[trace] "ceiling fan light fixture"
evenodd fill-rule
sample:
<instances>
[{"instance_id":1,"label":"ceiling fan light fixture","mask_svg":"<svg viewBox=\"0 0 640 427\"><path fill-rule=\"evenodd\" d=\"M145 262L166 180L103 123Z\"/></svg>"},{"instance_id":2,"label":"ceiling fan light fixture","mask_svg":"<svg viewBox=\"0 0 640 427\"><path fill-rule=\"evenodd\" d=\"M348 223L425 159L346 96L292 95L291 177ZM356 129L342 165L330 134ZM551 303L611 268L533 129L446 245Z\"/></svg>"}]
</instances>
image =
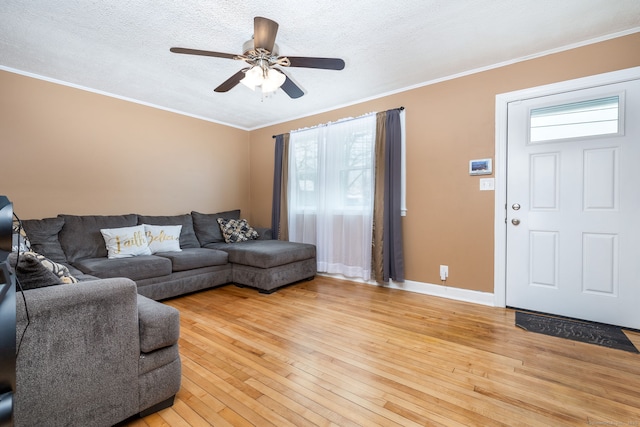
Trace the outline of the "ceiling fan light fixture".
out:
<instances>
[{"instance_id":1,"label":"ceiling fan light fixture","mask_svg":"<svg viewBox=\"0 0 640 427\"><path fill-rule=\"evenodd\" d=\"M263 93L268 93L277 91L284 83L287 77L282 73L274 69L271 68L267 70L266 80L265 78L261 85Z\"/></svg>"},{"instance_id":2,"label":"ceiling fan light fixture","mask_svg":"<svg viewBox=\"0 0 640 427\"><path fill-rule=\"evenodd\" d=\"M264 79L264 72L261 67L256 65L247 70L244 78L239 81L252 90L255 90L255 86L262 86Z\"/></svg>"},{"instance_id":3,"label":"ceiling fan light fixture","mask_svg":"<svg viewBox=\"0 0 640 427\"><path fill-rule=\"evenodd\" d=\"M261 87L262 94L265 94L277 91L284 83L287 77L282 73L274 69L261 66L262 65L255 65L245 72L245 77L239 81L252 90L256 90L256 87Z\"/></svg>"}]
</instances>

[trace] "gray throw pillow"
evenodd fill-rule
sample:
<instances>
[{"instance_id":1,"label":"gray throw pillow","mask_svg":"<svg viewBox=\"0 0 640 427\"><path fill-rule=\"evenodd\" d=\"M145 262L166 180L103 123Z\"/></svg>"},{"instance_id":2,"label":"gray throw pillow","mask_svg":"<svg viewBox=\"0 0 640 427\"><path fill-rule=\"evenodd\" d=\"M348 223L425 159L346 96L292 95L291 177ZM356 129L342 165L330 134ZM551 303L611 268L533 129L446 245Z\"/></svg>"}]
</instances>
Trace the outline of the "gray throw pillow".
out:
<instances>
[{"instance_id":1,"label":"gray throw pillow","mask_svg":"<svg viewBox=\"0 0 640 427\"><path fill-rule=\"evenodd\" d=\"M45 256L53 261L60 263L66 263L67 259L59 240L59 234L65 223L63 218L58 217L54 218L48 218L37 220L23 220L22 225L31 245L31 250Z\"/></svg>"},{"instance_id":2,"label":"gray throw pillow","mask_svg":"<svg viewBox=\"0 0 640 427\"><path fill-rule=\"evenodd\" d=\"M201 246L204 246L211 243L224 243L225 239L221 231L217 218L230 219L240 219L240 209L228 211L210 214L205 214L193 211L191 213L193 220L194 229Z\"/></svg>"},{"instance_id":3,"label":"gray throw pillow","mask_svg":"<svg viewBox=\"0 0 640 427\"><path fill-rule=\"evenodd\" d=\"M10 266L15 270L16 277L20 284L22 290L26 290L62 284L61 279L48 269L35 257L23 254L20 255L18 260L18 253L12 252L8 258ZM18 263L16 267L16 262Z\"/></svg>"},{"instance_id":4,"label":"gray throw pillow","mask_svg":"<svg viewBox=\"0 0 640 427\"><path fill-rule=\"evenodd\" d=\"M139 223L137 214L115 215L71 215L61 214L57 217L64 219L64 226L59 235L60 244L64 251L67 257L68 263L74 263L80 260L90 258L106 258L108 254L104 239L100 231L102 229L109 229L135 226Z\"/></svg>"}]
</instances>

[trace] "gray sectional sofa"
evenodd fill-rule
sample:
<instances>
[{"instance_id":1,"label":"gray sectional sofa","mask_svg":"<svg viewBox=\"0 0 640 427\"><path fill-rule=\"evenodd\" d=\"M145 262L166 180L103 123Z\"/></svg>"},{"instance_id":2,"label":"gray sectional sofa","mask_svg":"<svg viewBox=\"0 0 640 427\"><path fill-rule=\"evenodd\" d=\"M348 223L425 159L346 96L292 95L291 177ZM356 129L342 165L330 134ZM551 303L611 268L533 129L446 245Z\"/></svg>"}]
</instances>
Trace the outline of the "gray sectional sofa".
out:
<instances>
[{"instance_id":1,"label":"gray sectional sofa","mask_svg":"<svg viewBox=\"0 0 640 427\"><path fill-rule=\"evenodd\" d=\"M194 213L171 216L152 216L135 214L102 216L94 215L60 215L55 218L22 221L33 250L56 262L68 266L74 276L99 278L126 277L136 282L140 294L155 300L160 300L208 288L231 283L241 286L253 287L264 293L269 293L283 286L305 279L314 277L316 273L316 250L314 245L271 240L270 230L262 229L258 239L234 243L225 243L217 218L240 219L240 210L234 210L212 214ZM160 225L181 225L180 252L169 252L128 258L108 259L104 239L99 230L107 228L131 227L139 224Z\"/></svg>"},{"instance_id":2,"label":"gray sectional sofa","mask_svg":"<svg viewBox=\"0 0 640 427\"><path fill-rule=\"evenodd\" d=\"M180 386L181 366L178 349L179 311L156 301L230 283L257 288L261 292L269 293L283 286L315 276L316 270L315 246L304 244L271 240L268 230L261 230L259 239L226 244L216 218L240 218L238 210L213 214L193 213L173 216L115 215L60 215L54 218L22 221L33 251L65 267L78 282L25 290L17 299L17 323L16 336L18 352L16 371L17 388L14 417L16 426L49 425L76 425L109 426L136 415L145 415L171 405ZM179 238L180 251L113 259L107 258L107 250L100 229L136 226L140 224L182 226Z\"/></svg>"}]
</instances>

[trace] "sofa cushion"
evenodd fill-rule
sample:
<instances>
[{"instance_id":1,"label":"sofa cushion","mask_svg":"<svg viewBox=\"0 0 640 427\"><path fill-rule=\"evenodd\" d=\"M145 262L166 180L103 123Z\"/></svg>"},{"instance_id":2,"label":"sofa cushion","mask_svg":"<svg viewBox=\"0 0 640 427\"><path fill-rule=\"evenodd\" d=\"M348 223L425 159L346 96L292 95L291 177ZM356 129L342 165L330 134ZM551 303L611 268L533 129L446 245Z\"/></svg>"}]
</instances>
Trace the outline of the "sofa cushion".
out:
<instances>
[{"instance_id":1,"label":"sofa cushion","mask_svg":"<svg viewBox=\"0 0 640 427\"><path fill-rule=\"evenodd\" d=\"M206 244L224 242L224 238L221 232L220 227L217 221L218 218L233 219L240 219L240 209L235 210L209 214L205 214L194 211L191 212L193 223L197 238L200 244L203 248Z\"/></svg>"},{"instance_id":2,"label":"sofa cushion","mask_svg":"<svg viewBox=\"0 0 640 427\"><path fill-rule=\"evenodd\" d=\"M67 258L59 240L59 235L65 223L63 218L58 217L56 218L48 218L37 220L23 220L22 223L24 230L30 242L32 250L48 258L53 261L61 263L67 262Z\"/></svg>"},{"instance_id":3,"label":"sofa cushion","mask_svg":"<svg viewBox=\"0 0 640 427\"><path fill-rule=\"evenodd\" d=\"M99 278L98 277L87 274L74 267L70 265L65 265L68 269L70 274L80 282L88 281L93 280L99 280Z\"/></svg>"},{"instance_id":4,"label":"sofa cushion","mask_svg":"<svg viewBox=\"0 0 640 427\"><path fill-rule=\"evenodd\" d=\"M84 273L101 278L122 277L126 277L135 281L143 279L165 276L171 274L172 267L170 259L153 255L124 258L109 259L105 257L93 258L87 258L76 261L73 265Z\"/></svg>"},{"instance_id":5,"label":"sofa cushion","mask_svg":"<svg viewBox=\"0 0 640 427\"><path fill-rule=\"evenodd\" d=\"M139 330L140 338L140 350L146 354L155 350L175 344L179 338L179 311L174 308L140 295L137 298Z\"/></svg>"},{"instance_id":6,"label":"sofa cushion","mask_svg":"<svg viewBox=\"0 0 640 427\"><path fill-rule=\"evenodd\" d=\"M201 248L188 248L178 252L164 252L156 253L157 256L168 258L172 264L172 268L173 272L190 270L198 268L214 266L220 265L224 265L228 263L228 255L226 252L217 250Z\"/></svg>"},{"instance_id":7,"label":"sofa cushion","mask_svg":"<svg viewBox=\"0 0 640 427\"><path fill-rule=\"evenodd\" d=\"M276 240L251 240L242 242L230 244L212 244L208 247L223 250L229 254L229 262L239 264L262 268L269 268L316 257L316 248L313 244L308 244Z\"/></svg>"},{"instance_id":8,"label":"sofa cushion","mask_svg":"<svg viewBox=\"0 0 640 427\"><path fill-rule=\"evenodd\" d=\"M184 215L164 216L150 216L138 215L138 224L161 225L182 225L180 236L180 248L199 248L200 245L195 233L193 220L190 214L182 214Z\"/></svg>"},{"instance_id":9,"label":"sofa cushion","mask_svg":"<svg viewBox=\"0 0 640 427\"><path fill-rule=\"evenodd\" d=\"M58 217L64 219L64 225L59 234L60 244L66 255L68 262L72 264L81 259L107 257L107 249L103 238L100 229L105 229L127 227L137 225L138 218L136 214L102 216L97 215L93 216L89 215L80 216L63 214ZM26 234L30 235L28 229Z\"/></svg>"},{"instance_id":10,"label":"sofa cushion","mask_svg":"<svg viewBox=\"0 0 640 427\"><path fill-rule=\"evenodd\" d=\"M147 241L144 226L140 225L136 226L104 229L99 230L104 238L104 242L107 249L109 259L121 258L125 258L144 255L152 255L151 250Z\"/></svg>"},{"instance_id":11,"label":"sofa cushion","mask_svg":"<svg viewBox=\"0 0 640 427\"><path fill-rule=\"evenodd\" d=\"M14 270L18 281L22 290L26 290L62 284L61 279L49 269L45 267L41 261L35 257L33 252L20 253L19 259L17 252L11 252L8 257L9 264Z\"/></svg>"}]
</instances>

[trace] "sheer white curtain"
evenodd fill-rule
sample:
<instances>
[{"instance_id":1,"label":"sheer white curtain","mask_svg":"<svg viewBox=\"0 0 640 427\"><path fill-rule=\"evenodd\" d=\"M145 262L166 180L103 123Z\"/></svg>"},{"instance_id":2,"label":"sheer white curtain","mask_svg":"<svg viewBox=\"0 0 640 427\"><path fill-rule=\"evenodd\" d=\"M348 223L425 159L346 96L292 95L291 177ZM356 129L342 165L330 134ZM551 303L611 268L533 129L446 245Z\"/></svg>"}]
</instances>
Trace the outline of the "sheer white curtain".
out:
<instances>
[{"instance_id":1,"label":"sheer white curtain","mask_svg":"<svg viewBox=\"0 0 640 427\"><path fill-rule=\"evenodd\" d=\"M373 177L374 149L376 126L376 115L374 114L290 133L289 172L289 240L315 244L317 248L318 271L369 280L371 275L371 254L374 182Z\"/></svg>"}]
</instances>

